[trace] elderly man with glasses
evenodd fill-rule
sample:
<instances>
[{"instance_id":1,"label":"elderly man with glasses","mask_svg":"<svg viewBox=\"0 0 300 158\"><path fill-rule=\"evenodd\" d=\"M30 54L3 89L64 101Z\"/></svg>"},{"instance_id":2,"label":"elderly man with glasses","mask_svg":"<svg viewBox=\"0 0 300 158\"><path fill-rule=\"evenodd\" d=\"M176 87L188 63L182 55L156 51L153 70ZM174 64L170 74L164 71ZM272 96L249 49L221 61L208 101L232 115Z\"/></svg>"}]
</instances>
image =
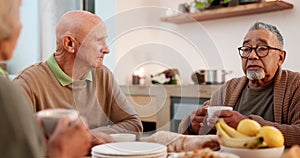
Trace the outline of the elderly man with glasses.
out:
<instances>
[{"instance_id":1,"label":"elderly man with glasses","mask_svg":"<svg viewBox=\"0 0 300 158\"><path fill-rule=\"evenodd\" d=\"M285 145L289 146L300 143L300 73L293 72L288 70L282 70L281 66L284 62L286 57L286 53L283 49L283 37L275 26L260 22L256 22L249 30L244 39L243 44L238 50L242 61L242 66L245 76L231 79L220 88L203 107L196 110L189 116L182 121L179 127L179 132L187 134L205 134L214 130L203 130L207 121L211 122L206 118L207 106L221 105L233 107L233 111L225 110L220 111L218 115L224 119L226 123L235 128L241 120L248 118L252 119L258 122L261 126L268 125L276 127L283 133L285 140Z\"/></svg>"}]
</instances>

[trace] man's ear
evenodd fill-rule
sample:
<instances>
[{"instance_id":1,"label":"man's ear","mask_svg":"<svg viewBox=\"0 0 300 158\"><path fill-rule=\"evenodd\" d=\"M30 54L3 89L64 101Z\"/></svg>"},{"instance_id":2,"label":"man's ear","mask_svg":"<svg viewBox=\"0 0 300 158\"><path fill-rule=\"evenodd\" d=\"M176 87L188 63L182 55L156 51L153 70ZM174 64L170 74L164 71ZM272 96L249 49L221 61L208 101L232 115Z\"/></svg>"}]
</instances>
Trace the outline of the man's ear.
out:
<instances>
[{"instance_id":1,"label":"man's ear","mask_svg":"<svg viewBox=\"0 0 300 158\"><path fill-rule=\"evenodd\" d=\"M286 51L282 50L279 55L279 63L278 63L280 67L284 62L286 57Z\"/></svg>"},{"instance_id":2,"label":"man's ear","mask_svg":"<svg viewBox=\"0 0 300 158\"><path fill-rule=\"evenodd\" d=\"M76 47L76 40L71 36L64 36L62 39L63 46L65 50L71 53L75 53Z\"/></svg>"}]
</instances>

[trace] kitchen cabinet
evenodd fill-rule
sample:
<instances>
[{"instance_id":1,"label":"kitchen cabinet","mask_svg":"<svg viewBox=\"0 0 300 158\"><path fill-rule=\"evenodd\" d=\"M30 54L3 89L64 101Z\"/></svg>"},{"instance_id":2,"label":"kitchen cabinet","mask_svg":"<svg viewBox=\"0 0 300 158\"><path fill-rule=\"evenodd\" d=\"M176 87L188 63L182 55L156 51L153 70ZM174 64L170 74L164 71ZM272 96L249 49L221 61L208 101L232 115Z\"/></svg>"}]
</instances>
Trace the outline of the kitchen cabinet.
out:
<instances>
[{"instance_id":1,"label":"kitchen cabinet","mask_svg":"<svg viewBox=\"0 0 300 158\"><path fill-rule=\"evenodd\" d=\"M134 107L138 113L140 117L143 122L151 122L156 123L156 129L171 131L171 99L172 97L181 98L204 98L208 99L211 97L212 93L216 91L221 85L217 84L215 85L162 85L140 86L141 85L120 86L123 93L125 94L129 101Z\"/></svg>"},{"instance_id":2,"label":"kitchen cabinet","mask_svg":"<svg viewBox=\"0 0 300 158\"><path fill-rule=\"evenodd\" d=\"M276 1L269 1L257 3L253 3L249 4L227 7L215 9L210 9L194 13L186 13L173 16L165 17L161 17L160 21L167 22L177 24L187 23L191 22L200 21L210 20L224 18L239 16L246 15L262 13L276 11L288 9L292 9L294 5L287 2L279 0Z\"/></svg>"},{"instance_id":3,"label":"kitchen cabinet","mask_svg":"<svg viewBox=\"0 0 300 158\"><path fill-rule=\"evenodd\" d=\"M178 132L178 128L181 121L183 119L188 115L190 115L192 111L202 107L204 102L210 98L188 97L175 97L171 96L171 117L171 126L170 128L172 132Z\"/></svg>"}]
</instances>

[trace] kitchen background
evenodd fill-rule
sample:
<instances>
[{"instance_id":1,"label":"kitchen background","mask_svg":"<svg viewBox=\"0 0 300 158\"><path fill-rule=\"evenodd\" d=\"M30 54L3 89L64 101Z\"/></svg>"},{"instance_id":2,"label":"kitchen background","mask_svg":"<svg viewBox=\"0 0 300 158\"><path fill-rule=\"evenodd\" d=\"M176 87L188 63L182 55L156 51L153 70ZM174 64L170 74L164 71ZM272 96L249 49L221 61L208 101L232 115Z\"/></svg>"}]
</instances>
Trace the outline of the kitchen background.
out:
<instances>
[{"instance_id":1,"label":"kitchen background","mask_svg":"<svg viewBox=\"0 0 300 158\"><path fill-rule=\"evenodd\" d=\"M119 84L124 85L131 83L131 76L134 71L143 67L146 78L146 84L149 84L149 78L150 74L155 74L169 68L177 68L180 73L180 80L181 84L192 84L191 76L192 72L201 68L230 70L233 72L225 77L227 80L231 78L243 75L241 68L241 64L237 49L242 43L242 39L250 26L257 21L261 21L277 25L284 37L287 57L283 67L289 69L300 72L300 55L297 42L300 35L299 26L300 28L300 1L296 0L284 0L287 2L294 4L294 8L286 10L260 14L255 14L200 22L196 22L177 25L160 21L160 17L170 14L170 7L175 13L179 4L193 1L190 0L105 0L95 0L95 13L101 17L105 22L107 26L108 36L108 42L111 52L105 59L105 64L112 70L116 77ZM8 62L8 70L10 74L15 74L26 67L41 60L46 60L55 50L55 24L61 14L67 10L78 9L82 7L78 1L62 0L23 0L22 11L23 30L13 59Z\"/></svg>"}]
</instances>

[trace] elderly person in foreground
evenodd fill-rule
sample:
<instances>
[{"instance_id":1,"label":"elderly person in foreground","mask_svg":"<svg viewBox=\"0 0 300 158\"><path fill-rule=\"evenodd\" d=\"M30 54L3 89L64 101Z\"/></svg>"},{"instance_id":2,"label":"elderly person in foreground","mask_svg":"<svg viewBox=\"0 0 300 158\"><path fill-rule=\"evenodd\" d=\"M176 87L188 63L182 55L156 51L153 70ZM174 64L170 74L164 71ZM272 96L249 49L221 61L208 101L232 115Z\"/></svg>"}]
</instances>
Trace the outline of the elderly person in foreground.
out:
<instances>
[{"instance_id":1,"label":"elderly person in foreground","mask_svg":"<svg viewBox=\"0 0 300 158\"><path fill-rule=\"evenodd\" d=\"M46 155L50 158L80 158L86 154L87 154L90 148L92 137L85 126L78 120L71 124L68 118L60 120L53 134L48 139L46 143L44 137L36 119L33 114L29 104L24 96L17 87L12 84L7 77L0 75L0 124L1 128L0 133L0 158L40 158ZM20 0L0 0L0 62L4 62L12 58L13 52L16 46L20 33L22 27L20 19ZM45 142L47 146L44 146Z\"/></svg>"},{"instance_id":2,"label":"elderly person in foreground","mask_svg":"<svg viewBox=\"0 0 300 158\"><path fill-rule=\"evenodd\" d=\"M202 132L205 127L206 121L207 106L222 105L233 107L233 111L225 110L220 111L219 116L223 118L227 124L235 128L242 119L249 118L255 120L261 125L268 125L276 127L283 133L286 146L291 146L300 142L300 74L292 71L282 69L281 67L285 60L287 52L283 50L283 37L275 26L260 22L256 22L249 30L245 37L241 47L238 48L242 63L242 68L246 76L231 79L220 88L203 107L196 110L189 116L182 121L179 127L179 132L187 134L197 134L199 133L206 134Z\"/></svg>"},{"instance_id":3,"label":"elderly person in foreground","mask_svg":"<svg viewBox=\"0 0 300 158\"><path fill-rule=\"evenodd\" d=\"M56 27L56 51L51 55L47 61L41 62L33 65L20 72L13 82L21 86L27 98L33 106L34 111L52 108L77 109L87 120L90 130L96 137L102 139L103 133L138 133L142 131L142 125L138 115L123 93L121 91L113 76L111 71L103 65L104 56L109 53L106 41L107 36L104 22L96 15L86 11L78 10L74 10L66 13L61 17Z\"/></svg>"}]
</instances>

